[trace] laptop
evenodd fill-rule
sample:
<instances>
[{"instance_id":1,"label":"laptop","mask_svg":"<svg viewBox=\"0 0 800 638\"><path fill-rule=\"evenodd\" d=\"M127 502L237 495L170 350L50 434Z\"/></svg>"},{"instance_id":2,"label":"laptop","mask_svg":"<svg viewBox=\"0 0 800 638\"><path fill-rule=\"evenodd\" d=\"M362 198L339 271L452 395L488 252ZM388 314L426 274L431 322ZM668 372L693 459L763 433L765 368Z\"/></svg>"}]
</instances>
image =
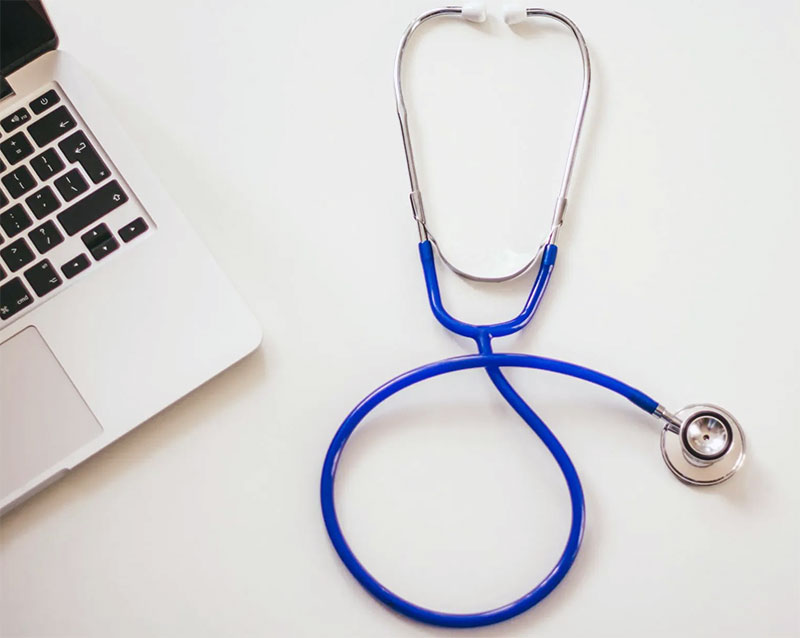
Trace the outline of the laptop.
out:
<instances>
[{"instance_id":1,"label":"laptop","mask_svg":"<svg viewBox=\"0 0 800 638\"><path fill-rule=\"evenodd\" d=\"M262 338L259 324L160 185L75 62L58 48L58 38L40 0L0 0L0 514L5 513L138 425L254 350Z\"/></svg>"}]
</instances>

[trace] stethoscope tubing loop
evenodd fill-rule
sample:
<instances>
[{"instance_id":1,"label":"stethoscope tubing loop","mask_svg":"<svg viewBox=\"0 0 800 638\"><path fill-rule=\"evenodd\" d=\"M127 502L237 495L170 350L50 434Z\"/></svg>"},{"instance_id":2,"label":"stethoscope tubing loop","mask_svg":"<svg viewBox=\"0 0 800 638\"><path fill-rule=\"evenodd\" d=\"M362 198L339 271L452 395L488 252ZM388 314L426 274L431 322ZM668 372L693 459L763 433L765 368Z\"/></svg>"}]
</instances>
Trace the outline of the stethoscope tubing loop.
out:
<instances>
[{"instance_id":1,"label":"stethoscope tubing loop","mask_svg":"<svg viewBox=\"0 0 800 638\"><path fill-rule=\"evenodd\" d=\"M337 554L354 577L370 594L396 611L421 622L445 627L477 627L507 620L526 611L547 596L563 579L575 560L581 543L585 517L583 493L575 467L563 447L546 425L513 389L499 369L505 367L518 367L545 370L579 378L607 388L623 396L645 411L653 412L659 404L638 390L602 373L566 362L532 355L503 353L492 353L488 337L478 354L456 357L425 365L403 374L376 389L356 406L339 427L328 449L323 466L320 488L322 511L326 529ZM485 368L495 386L508 403L540 438L556 460L568 486L571 502L571 524L564 550L553 568L533 589L512 603L487 611L470 614L458 614L435 611L407 601L377 581L357 558L345 539L336 513L334 487L336 474L343 450L353 432L368 414L382 402L405 388L436 376L473 368Z\"/></svg>"}]
</instances>

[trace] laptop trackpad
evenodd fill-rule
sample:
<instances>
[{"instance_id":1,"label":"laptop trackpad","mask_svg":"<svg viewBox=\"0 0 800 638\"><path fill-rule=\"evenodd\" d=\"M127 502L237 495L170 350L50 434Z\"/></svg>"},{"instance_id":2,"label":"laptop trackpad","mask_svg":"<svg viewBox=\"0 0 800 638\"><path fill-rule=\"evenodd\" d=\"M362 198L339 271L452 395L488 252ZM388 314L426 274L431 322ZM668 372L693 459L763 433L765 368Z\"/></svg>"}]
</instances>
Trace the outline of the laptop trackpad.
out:
<instances>
[{"instance_id":1,"label":"laptop trackpad","mask_svg":"<svg viewBox=\"0 0 800 638\"><path fill-rule=\"evenodd\" d=\"M63 459L89 441L102 433L102 428L37 330L31 326L0 345L0 500Z\"/></svg>"}]
</instances>

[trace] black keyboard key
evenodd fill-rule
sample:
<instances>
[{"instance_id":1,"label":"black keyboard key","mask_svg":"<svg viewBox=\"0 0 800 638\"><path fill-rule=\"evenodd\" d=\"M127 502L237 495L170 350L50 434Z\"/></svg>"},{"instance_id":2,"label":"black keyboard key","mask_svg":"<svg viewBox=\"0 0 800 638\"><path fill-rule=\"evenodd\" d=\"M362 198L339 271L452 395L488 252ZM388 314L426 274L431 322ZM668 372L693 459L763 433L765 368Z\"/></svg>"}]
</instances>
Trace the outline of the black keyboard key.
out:
<instances>
[{"instance_id":1,"label":"black keyboard key","mask_svg":"<svg viewBox=\"0 0 800 638\"><path fill-rule=\"evenodd\" d=\"M82 193L88 190L89 186L77 169L73 169L64 175L55 180L54 184L66 202L70 201Z\"/></svg>"},{"instance_id":2,"label":"black keyboard key","mask_svg":"<svg viewBox=\"0 0 800 638\"><path fill-rule=\"evenodd\" d=\"M0 173L4 172L6 168L5 164L0 159Z\"/></svg>"},{"instance_id":3,"label":"black keyboard key","mask_svg":"<svg viewBox=\"0 0 800 638\"><path fill-rule=\"evenodd\" d=\"M38 146L41 147L45 146L51 142L76 126L76 122L65 106L61 106L43 117L29 126L27 130Z\"/></svg>"},{"instance_id":4,"label":"black keyboard key","mask_svg":"<svg viewBox=\"0 0 800 638\"><path fill-rule=\"evenodd\" d=\"M101 224L80 237L94 258L99 261L118 248L119 244L111 233L108 227L104 224Z\"/></svg>"},{"instance_id":5,"label":"black keyboard key","mask_svg":"<svg viewBox=\"0 0 800 638\"><path fill-rule=\"evenodd\" d=\"M2 267L0 267L0 280L3 280L6 276L6 274Z\"/></svg>"},{"instance_id":6,"label":"black keyboard key","mask_svg":"<svg viewBox=\"0 0 800 638\"><path fill-rule=\"evenodd\" d=\"M90 251L95 260L99 261L106 257L106 256L119 248L119 244L114 237L110 237L105 241L98 245Z\"/></svg>"},{"instance_id":7,"label":"black keyboard key","mask_svg":"<svg viewBox=\"0 0 800 638\"><path fill-rule=\"evenodd\" d=\"M26 166L20 166L9 174L2 177L2 182L11 197L15 199L31 191L36 185L35 179Z\"/></svg>"},{"instance_id":8,"label":"black keyboard key","mask_svg":"<svg viewBox=\"0 0 800 638\"><path fill-rule=\"evenodd\" d=\"M97 184L109 176L110 172L92 145L83 131L77 131L59 143L59 147L66 158L71 164L78 161L93 183Z\"/></svg>"},{"instance_id":9,"label":"black keyboard key","mask_svg":"<svg viewBox=\"0 0 800 638\"><path fill-rule=\"evenodd\" d=\"M34 114L39 114L46 110L55 104L60 101L60 97L55 90L51 89L35 100L30 103L29 105Z\"/></svg>"},{"instance_id":10,"label":"black keyboard key","mask_svg":"<svg viewBox=\"0 0 800 638\"><path fill-rule=\"evenodd\" d=\"M50 187L45 186L26 199L26 203L37 219L41 219L59 208L61 204Z\"/></svg>"},{"instance_id":11,"label":"black keyboard key","mask_svg":"<svg viewBox=\"0 0 800 638\"><path fill-rule=\"evenodd\" d=\"M55 149L49 149L29 161L31 166L42 181L46 180L63 170L65 165L58 155Z\"/></svg>"},{"instance_id":12,"label":"black keyboard key","mask_svg":"<svg viewBox=\"0 0 800 638\"><path fill-rule=\"evenodd\" d=\"M10 132L32 119L30 113L23 107L13 113L0 121L0 125L6 132Z\"/></svg>"},{"instance_id":13,"label":"black keyboard key","mask_svg":"<svg viewBox=\"0 0 800 638\"><path fill-rule=\"evenodd\" d=\"M45 295L60 285L62 280L53 267L49 260L44 260L29 269L25 271L24 275L36 294L41 297Z\"/></svg>"},{"instance_id":14,"label":"black keyboard key","mask_svg":"<svg viewBox=\"0 0 800 638\"><path fill-rule=\"evenodd\" d=\"M86 255L82 253L77 256L68 262L61 266L61 270L67 279L71 279L90 266L90 261Z\"/></svg>"},{"instance_id":15,"label":"black keyboard key","mask_svg":"<svg viewBox=\"0 0 800 638\"><path fill-rule=\"evenodd\" d=\"M0 214L0 225L10 239L32 225L32 220L25 211L21 204L17 204Z\"/></svg>"},{"instance_id":16,"label":"black keyboard key","mask_svg":"<svg viewBox=\"0 0 800 638\"><path fill-rule=\"evenodd\" d=\"M9 203L9 199L8 198L2 190L0 190L0 209L4 207Z\"/></svg>"},{"instance_id":17,"label":"black keyboard key","mask_svg":"<svg viewBox=\"0 0 800 638\"><path fill-rule=\"evenodd\" d=\"M74 235L91 224L128 201L128 198L117 181L113 180L58 214L58 220L70 236Z\"/></svg>"},{"instance_id":18,"label":"black keyboard key","mask_svg":"<svg viewBox=\"0 0 800 638\"><path fill-rule=\"evenodd\" d=\"M33 302L33 297L28 291L21 279L16 277L0 287L0 319L5 320L9 318Z\"/></svg>"},{"instance_id":19,"label":"black keyboard key","mask_svg":"<svg viewBox=\"0 0 800 638\"><path fill-rule=\"evenodd\" d=\"M30 240L34 245L41 255L64 241L63 236L53 221L49 220L29 233L28 236Z\"/></svg>"},{"instance_id":20,"label":"black keyboard key","mask_svg":"<svg viewBox=\"0 0 800 638\"><path fill-rule=\"evenodd\" d=\"M34 152L33 148L23 132L19 132L8 139L0 143L0 150L10 164L13 165L21 161Z\"/></svg>"},{"instance_id":21,"label":"black keyboard key","mask_svg":"<svg viewBox=\"0 0 800 638\"><path fill-rule=\"evenodd\" d=\"M140 217L127 224L124 228L119 229L118 233L122 240L126 243L143 233L148 229L148 225L142 217Z\"/></svg>"},{"instance_id":22,"label":"black keyboard key","mask_svg":"<svg viewBox=\"0 0 800 638\"><path fill-rule=\"evenodd\" d=\"M34 254L23 239L21 238L0 250L0 255L10 270L15 272L29 263L34 260Z\"/></svg>"},{"instance_id":23,"label":"black keyboard key","mask_svg":"<svg viewBox=\"0 0 800 638\"><path fill-rule=\"evenodd\" d=\"M81 236L81 239L88 249L91 249L102 243L112 236L111 232L106 224L102 223L88 231Z\"/></svg>"}]
</instances>

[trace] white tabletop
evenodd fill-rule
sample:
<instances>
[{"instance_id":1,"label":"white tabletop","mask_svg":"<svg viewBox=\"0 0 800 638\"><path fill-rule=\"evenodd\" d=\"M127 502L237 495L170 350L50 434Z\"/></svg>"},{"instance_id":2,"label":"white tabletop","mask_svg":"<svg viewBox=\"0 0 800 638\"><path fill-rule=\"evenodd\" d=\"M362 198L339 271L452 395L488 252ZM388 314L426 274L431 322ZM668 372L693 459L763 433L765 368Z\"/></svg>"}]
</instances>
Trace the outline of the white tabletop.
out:
<instances>
[{"instance_id":1,"label":"white tabletop","mask_svg":"<svg viewBox=\"0 0 800 638\"><path fill-rule=\"evenodd\" d=\"M368 596L338 561L323 527L317 493L322 460L332 435L350 408L377 385L417 365L474 350L436 324L427 307L392 91L392 59L402 29L428 2L237 2L75 0L48 4L64 49L78 59L263 324L266 339L258 352L144 425L0 522L0 633L4 636L416 636L448 634L398 617ZM720 403L737 416L748 434L748 461L739 475L719 488L690 489L673 478L660 458L657 422L618 397L580 382L532 371L509 371L510 379L561 439L578 468L586 494L587 521L582 551L564 582L540 605L513 621L469 634L484 636L797 636L800 593L797 396L800 385L798 266L800 7L791 0L770 3L763 11L744 1L648 3L565 0L555 8L574 18L587 37L595 74L553 285L531 327L497 347L567 359L630 381L673 410L694 402ZM343 458L337 492L343 526L357 555L385 584L414 602L449 611L475 611L506 603L533 587L552 567L566 539L570 511L564 482L543 446L503 403L482 371L430 381L391 400L357 433ZM455 261L486 273L511 268L535 247L549 222L577 99L579 64L574 42L556 26L511 32L495 18L483 30L454 23L428 29L409 50L408 92L429 219ZM462 283L440 270L446 304L471 322L507 318L521 306L530 279L493 289Z\"/></svg>"}]
</instances>

